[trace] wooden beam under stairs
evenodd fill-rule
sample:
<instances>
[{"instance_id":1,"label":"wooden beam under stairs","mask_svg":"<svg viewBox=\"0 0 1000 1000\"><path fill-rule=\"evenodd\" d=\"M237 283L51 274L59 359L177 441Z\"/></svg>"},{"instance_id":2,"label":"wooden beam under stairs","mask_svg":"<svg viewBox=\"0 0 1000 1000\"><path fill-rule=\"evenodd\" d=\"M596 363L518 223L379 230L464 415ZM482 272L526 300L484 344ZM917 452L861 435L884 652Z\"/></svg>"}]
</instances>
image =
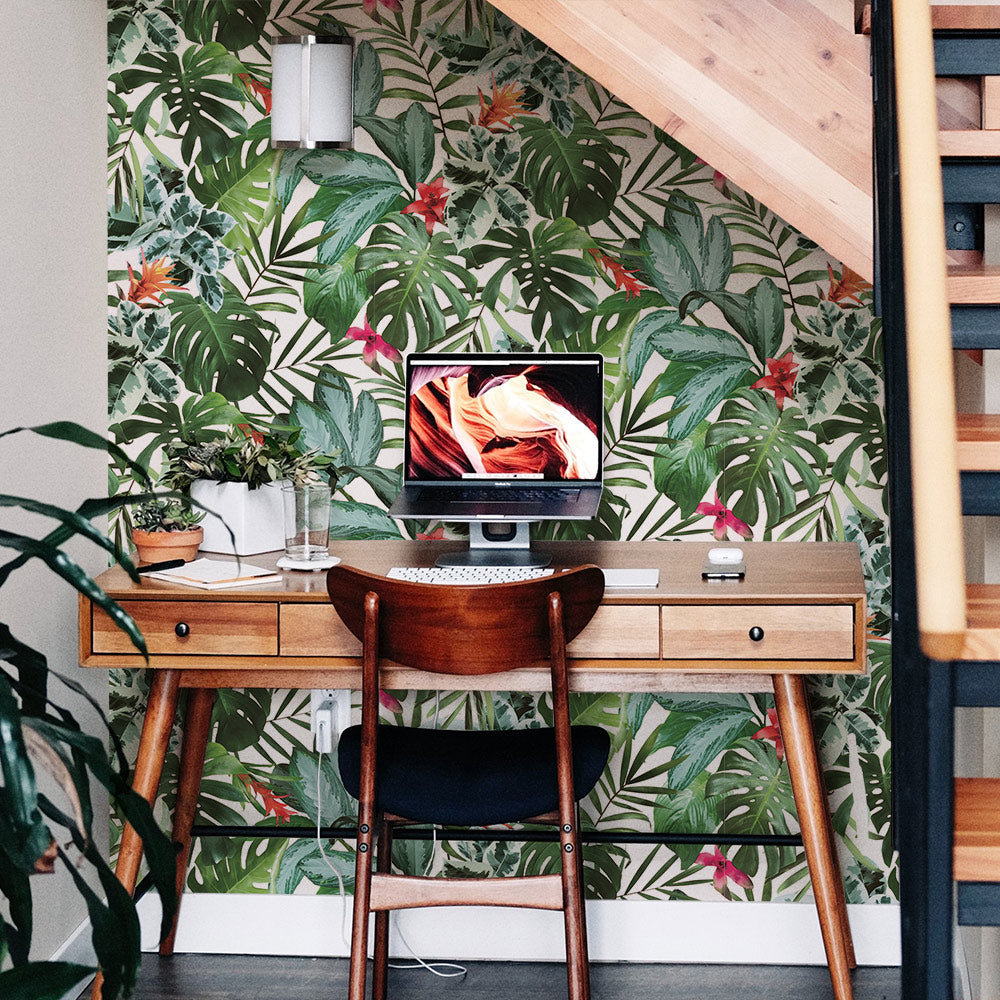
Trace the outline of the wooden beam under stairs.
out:
<instances>
[{"instance_id":1,"label":"wooden beam under stairs","mask_svg":"<svg viewBox=\"0 0 1000 1000\"><path fill-rule=\"evenodd\" d=\"M494 5L697 155L862 276L871 279L873 267L871 139L872 98L867 39L854 32L851 7L842 0L717 0L709 5L700 0L491 0Z\"/></svg>"},{"instance_id":2,"label":"wooden beam under stairs","mask_svg":"<svg viewBox=\"0 0 1000 1000\"><path fill-rule=\"evenodd\" d=\"M960 471L981 471L1000 472L1000 414L961 413L957 415L958 439L958 463Z\"/></svg>"}]
</instances>

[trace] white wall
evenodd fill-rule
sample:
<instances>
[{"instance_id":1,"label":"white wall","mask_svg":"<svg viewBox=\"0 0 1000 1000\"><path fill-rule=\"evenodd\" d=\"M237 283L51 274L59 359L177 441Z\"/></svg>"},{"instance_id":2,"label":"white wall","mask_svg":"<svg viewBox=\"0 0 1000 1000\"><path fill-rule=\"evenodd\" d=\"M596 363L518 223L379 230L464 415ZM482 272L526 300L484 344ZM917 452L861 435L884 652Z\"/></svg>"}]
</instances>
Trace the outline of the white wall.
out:
<instances>
[{"instance_id":1,"label":"white wall","mask_svg":"<svg viewBox=\"0 0 1000 1000\"><path fill-rule=\"evenodd\" d=\"M100 432L106 427L106 222L105 189L106 17L104 0L1 0L0 21L3 55L0 67L0 172L4 180L3 207L0 213L0 429L69 418ZM17 572L2 590L2 616L17 637L46 653L51 667L80 681L105 704L107 685L105 673L78 669L75 592L41 567L29 566ZM107 492L106 457L97 451L85 451L26 434L0 440L0 492L30 495L67 506ZM67 874L34 877L36 905L33 958L50 957L87 916ZM80 700L51 689L89 731L98 732L95 718L80 707ZM90 547L73 550L91 572L103 567L105 559ZM95 836L106 838L107 799L95 801ZM2 525L29 531L32 522L0 511Z\"/></svg>"}]
</instances>

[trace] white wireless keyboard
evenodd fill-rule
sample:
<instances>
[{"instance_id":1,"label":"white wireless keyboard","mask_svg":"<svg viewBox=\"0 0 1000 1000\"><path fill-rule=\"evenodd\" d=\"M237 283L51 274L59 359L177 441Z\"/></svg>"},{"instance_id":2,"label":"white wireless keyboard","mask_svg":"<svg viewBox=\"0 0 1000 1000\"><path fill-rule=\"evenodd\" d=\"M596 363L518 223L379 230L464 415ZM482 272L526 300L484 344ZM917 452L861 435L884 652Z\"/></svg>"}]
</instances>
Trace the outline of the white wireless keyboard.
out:
<instances>
[{"instance_id":1,"label":"white wireless keyboard","mask_svg":"<svg viewBox=\"0 0 1000 1000\"><path fill-rule=\"evenodd\" d=\"M474 566L472 567L392 567L386 575L390 578L419 583L462 585L491 584L513 582L553 575L554 569L510 566Z\"/></svg>"}]
</instances>

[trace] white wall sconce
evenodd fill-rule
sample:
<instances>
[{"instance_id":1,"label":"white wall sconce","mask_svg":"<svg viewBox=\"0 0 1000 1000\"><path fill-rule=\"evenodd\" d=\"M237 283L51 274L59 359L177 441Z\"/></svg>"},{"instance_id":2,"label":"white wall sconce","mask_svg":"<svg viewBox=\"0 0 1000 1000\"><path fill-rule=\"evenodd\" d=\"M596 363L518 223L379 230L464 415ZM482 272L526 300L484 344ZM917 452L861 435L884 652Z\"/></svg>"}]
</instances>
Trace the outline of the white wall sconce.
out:
<instances>
[{"instance_id":1,"label":"white wall sconce","mask_svg":"<svg viewBox=\"0 0 1000 1000\"><path fill-rule=\"evenodd\" d=\"M275 148L327 148L344 149L353 147L353 40L347 36L306 35L272 36L272 74L271 145Z\"/></svg>"}]
</instances>

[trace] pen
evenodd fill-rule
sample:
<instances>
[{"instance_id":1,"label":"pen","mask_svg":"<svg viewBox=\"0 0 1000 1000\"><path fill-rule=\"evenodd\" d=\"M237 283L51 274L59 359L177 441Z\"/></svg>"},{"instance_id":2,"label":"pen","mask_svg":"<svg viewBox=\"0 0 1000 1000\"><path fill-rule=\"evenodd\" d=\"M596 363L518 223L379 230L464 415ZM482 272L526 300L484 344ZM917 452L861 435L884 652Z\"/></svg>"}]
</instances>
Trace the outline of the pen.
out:
<instances>
[{"instance_id":1,"label":"pen","mask_svg":"<svg viewBox=\"0 0 1000 1000\"><path fill-rule=\"evenodd\" d=\"M183 566L185 563L185 559L173 559L137 567L137 573L141 574L155 571L159 571Z\"/></svg>"}]
</instances>

